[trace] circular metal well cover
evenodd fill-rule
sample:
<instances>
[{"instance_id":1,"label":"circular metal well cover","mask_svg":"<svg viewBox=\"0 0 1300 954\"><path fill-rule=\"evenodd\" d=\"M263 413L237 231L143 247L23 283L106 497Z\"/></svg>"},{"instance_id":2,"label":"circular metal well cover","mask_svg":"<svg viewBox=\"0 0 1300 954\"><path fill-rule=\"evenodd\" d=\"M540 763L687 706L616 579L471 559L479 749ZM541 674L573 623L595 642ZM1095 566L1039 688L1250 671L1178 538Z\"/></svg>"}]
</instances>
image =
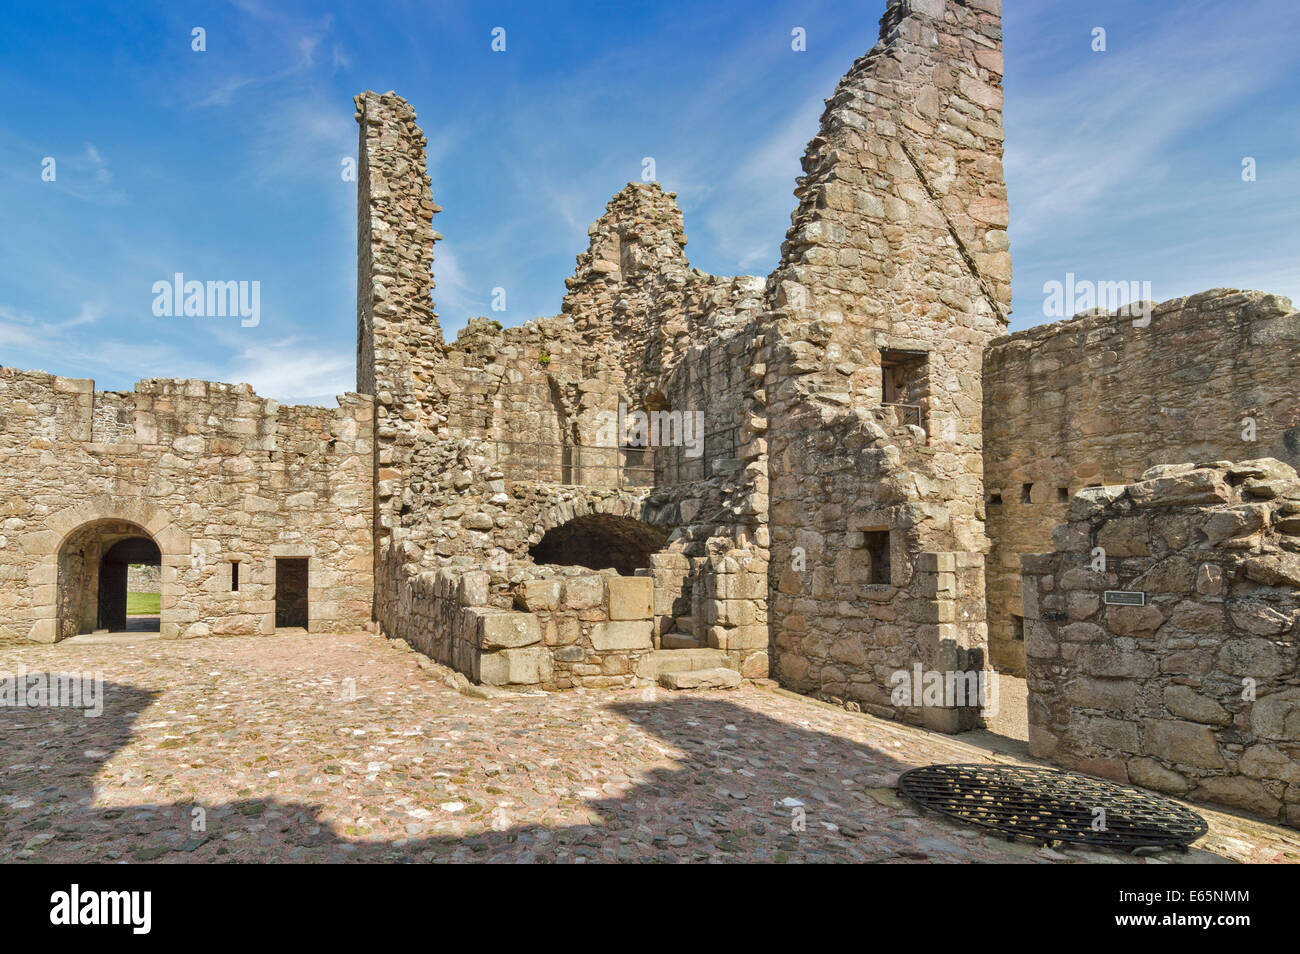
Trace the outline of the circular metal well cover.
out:
<instances>
[{"instance_id":1,"label":"circular metal well cover","mask_svg":"<svg viewBox=\"0 0 1300 954\"><path fill-rule=\"evenodd\" d=\"M1066 771L1032 767L974 764L947 764L912 769L899 776L898 791L921 806L953 818L1013 836L1020 836L1047 844L1065 842L1125 850L1149 846L1183 848L1209 831L1203 817L1171 800L1152 793Z\"/></svg>"}]
</instances>

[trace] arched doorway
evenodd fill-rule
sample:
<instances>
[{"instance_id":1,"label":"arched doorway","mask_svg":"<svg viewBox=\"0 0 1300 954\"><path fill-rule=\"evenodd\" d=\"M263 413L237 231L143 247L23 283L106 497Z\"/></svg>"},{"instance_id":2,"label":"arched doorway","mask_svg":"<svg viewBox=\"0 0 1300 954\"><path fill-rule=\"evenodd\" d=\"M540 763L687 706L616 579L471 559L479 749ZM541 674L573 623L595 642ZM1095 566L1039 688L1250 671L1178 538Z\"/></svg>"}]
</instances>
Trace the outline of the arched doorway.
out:
<instances>
[{"instance_id":1,"label":"arched doorway","mask_svg":"<svg viewBox=\"0 0 1300 954\"><path fill-rule=\"evenodd\" d=\"M664 547L668 537L668 530L630 517L599 513L579 516L547 531L539 542L530 548L530 555L539 564L576 565L598 570L612 567L623 575L633 575L636 570L648 568L650 555Z\"/></svg>"},{"instance_id":2,"label":"arched doorway","mask_svg":"<svg viewBox=\"0 0 1300 954\"><path fill-rule=\"evenodd\" d=\"M155 615L152 606L128 607L128 586L133 567L161 567L162 555L157 543L144 527L126 520L100 519L80 526L66 537L59 549L57 577L57 630L59 639L100 630L119 632L131 629L159 631L161 627L161 586ZM139 579L149 579L153 574L139 573ZM137 612L128 615L129 607Z\"/></svg>"}]
</instances>

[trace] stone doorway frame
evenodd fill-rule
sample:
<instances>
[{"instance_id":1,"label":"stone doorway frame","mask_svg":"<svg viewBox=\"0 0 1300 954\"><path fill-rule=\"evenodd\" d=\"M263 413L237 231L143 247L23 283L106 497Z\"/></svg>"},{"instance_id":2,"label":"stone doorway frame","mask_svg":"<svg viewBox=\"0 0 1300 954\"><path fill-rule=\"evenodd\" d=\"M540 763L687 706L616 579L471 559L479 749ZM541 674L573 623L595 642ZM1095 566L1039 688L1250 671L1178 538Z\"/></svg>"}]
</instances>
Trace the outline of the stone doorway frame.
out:
<instances>
[{"instance_id":1,"label":"stone doorway frame","mask_svg":"<svg viewBox=\"0 0 1300 954\"><path fill-rule=\"evenodd\" d=\"M37 642L52 643L59 641L58 596L59 555L65 543L72 534L88 524L104 521L119 521L137 525L157 544L161 555L161 596L160 637L166 639L178 638L181 624L168 618L168 609L174 605L180 593L179 573L192 562L190 537L174 525L171 515L153 505L137 500L125 500L106 495L100 495L49 516L45 529L27 536L24 541L25 548L41 555L29 573L29 584L34 595L32 608L33 624L27 638Z\"/></svg>"}]
</instances>

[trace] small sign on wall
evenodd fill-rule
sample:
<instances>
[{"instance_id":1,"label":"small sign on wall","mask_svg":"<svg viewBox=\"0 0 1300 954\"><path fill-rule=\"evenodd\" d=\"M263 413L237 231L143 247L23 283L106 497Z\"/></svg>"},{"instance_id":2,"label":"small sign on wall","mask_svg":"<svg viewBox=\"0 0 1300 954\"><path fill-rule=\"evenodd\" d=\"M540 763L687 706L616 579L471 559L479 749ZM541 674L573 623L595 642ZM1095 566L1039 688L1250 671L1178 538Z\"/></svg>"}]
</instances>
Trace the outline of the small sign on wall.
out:
<instances>
[{"instance_id":1,"label":"small sign on wall","mask_svg":"<svg viewBox=\"0 0 1300 954\"><path fill-rule=\"evenodd\" d=\"M1108 605L1133 606L1145 606L1145 593L1141 591L1130 591L1108 590L1103 593L1103 602Z\"/></svg>"}]
</instances>

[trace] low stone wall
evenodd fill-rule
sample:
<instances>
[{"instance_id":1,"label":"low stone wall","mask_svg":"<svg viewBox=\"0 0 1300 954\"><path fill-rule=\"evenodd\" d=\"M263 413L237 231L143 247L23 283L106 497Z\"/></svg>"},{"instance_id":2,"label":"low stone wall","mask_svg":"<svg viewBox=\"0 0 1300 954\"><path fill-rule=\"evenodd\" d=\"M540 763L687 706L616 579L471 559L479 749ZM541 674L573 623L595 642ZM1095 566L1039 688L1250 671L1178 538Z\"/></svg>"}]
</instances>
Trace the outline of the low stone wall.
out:
<instances>
[{"instance_id":1,"label":"low stone wall","mask_svg":"<svg viewBox=\"0 0 1300 954\"><path fill-rule=\"evenodd\" d=\"M626 576L571 567L511 566L505 575L513 581L506 587L492 586L492 575L482 570L454 567L418 573L399 584L397 622L387 634L404 639L421 652L484 685L555 690L575 687L624 688L649 684L654 677L647 665L652 646L653 582L648 576Z\"/></svg>"},{"instance_id":2,"label":"low stone wall","mask_svg":"<svg viewBox=\"0 0 1300 954\"><path fill-rule=\"evenodd\" d=\"M553 679L544 682L544 688L625 688L648 683L655 675L646 667L652 650L653 580L647 576L619 576L609 571L574 573L572 567L556 568L562 574L525 580L515 586L515 604L537 620L540 647L548 651L553 661Z\"/></svg>"},{"instance_id":3,"label":"low stone wall","mask_svg":"<svg viewBox=\"0 0 1300 954\"><path fill-rule=\"evenodd\" d=\"M128 570L128 591L143 593L160 593L161 581L161 565L155 565L139 564L130 566Z\"/></svg>"},{"instance_id":4,"label":"low stone wall","mask_svg":"<svg viewBox=\"0 0 1300 954\"><path fill-rule=\"evenodd\" d=\"M1071 500L1067 523L1056 531L1057 553L1023 557L1031 753L1068 767L1189 798L1232 807L1300 827L1300 481L1290 466L1268 458L1238 463L1166 465L1149 469L1138 483L1083 490ZM1105 591L1142 592L1144 606L1108 604Z\"/></svg>"}]
</instances>

